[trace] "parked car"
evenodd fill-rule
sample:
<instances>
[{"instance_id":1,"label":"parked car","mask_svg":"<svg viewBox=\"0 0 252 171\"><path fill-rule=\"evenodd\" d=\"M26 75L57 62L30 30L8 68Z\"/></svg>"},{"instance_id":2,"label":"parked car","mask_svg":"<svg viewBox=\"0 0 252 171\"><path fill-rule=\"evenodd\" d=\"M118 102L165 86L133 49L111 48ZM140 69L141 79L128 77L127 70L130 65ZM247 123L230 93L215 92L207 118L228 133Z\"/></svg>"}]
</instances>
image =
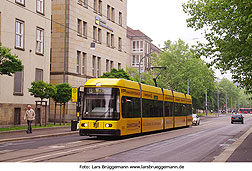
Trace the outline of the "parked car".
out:
<instances>
[{"instance_id":1,"label":"parked car","mask_svg":"<svg viewBox=\"0 0 252 171\"><path fill-rule=\"evenodd\" d=\"M244 117L240 114L233 114L231 118L231 124L233 124L235 122L239 122L243 124L244 124Z\"/></svg>"},{"instance_id":2,"label":"parked car","mask_svg":"<svg viewBox=\"0 0 252 171\"><path fill-rule=\"evenodd\" d=\"M200 123L200 119L198 115L196 114L192 114L192 119L193 117L192 124L195 125L199 125Z\"/></svg>"}]
</instances>

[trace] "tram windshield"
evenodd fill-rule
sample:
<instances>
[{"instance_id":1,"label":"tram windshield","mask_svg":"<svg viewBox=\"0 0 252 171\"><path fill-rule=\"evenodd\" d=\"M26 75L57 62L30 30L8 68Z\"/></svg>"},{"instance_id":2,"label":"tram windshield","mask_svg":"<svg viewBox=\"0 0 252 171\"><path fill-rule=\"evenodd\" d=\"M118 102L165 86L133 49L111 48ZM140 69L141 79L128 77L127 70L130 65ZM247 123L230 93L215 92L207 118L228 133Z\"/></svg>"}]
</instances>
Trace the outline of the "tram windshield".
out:
<instances>
[{"instance_id":1,"label":"tram windshield","mask_svg":"<svg viewBox=\"0 0 252 171\"><path fill-rule=\"evenodd\" d=\"M84 91L84 95L83 99L84 103L84 106L81 113L82 113L82 117L83 119L108 120L118 120L120 116L120 100L119 89L115 88L85 88Z\"/></svg>"}]
</instances>

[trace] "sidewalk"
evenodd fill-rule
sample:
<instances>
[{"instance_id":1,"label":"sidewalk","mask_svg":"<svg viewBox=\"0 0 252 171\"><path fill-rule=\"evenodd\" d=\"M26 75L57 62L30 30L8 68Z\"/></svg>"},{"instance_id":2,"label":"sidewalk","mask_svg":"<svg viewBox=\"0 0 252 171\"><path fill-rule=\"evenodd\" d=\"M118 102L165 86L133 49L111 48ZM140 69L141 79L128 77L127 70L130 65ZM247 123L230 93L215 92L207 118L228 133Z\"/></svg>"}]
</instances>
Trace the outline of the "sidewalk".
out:
<instances>
[{"instance_id":1,"label":"sidewalk","mask_svg":"<svg viewBox=\"0 0 252 171\"><path fill-rule=\"evenodd\" d=\"M57 127L45 128L41 128L33 129L33 133L32 134L28 134L27 135L26 130L20 130L12 131L0 132L0 143L5 142L20 140L24 140L36 138L50 137L67 135L76 134L78 134L78 131L71 131L71 127L70 126L67 126L63 127Z\"/></svg>"}]
</instances>

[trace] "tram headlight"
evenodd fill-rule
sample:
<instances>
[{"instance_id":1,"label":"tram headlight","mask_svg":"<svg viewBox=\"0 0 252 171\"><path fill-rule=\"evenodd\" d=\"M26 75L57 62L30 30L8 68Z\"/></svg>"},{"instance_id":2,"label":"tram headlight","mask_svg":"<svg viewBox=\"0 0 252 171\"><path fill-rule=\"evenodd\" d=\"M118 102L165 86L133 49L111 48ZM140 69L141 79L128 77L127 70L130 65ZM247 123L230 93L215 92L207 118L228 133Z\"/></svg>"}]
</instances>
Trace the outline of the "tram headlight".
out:
<instances>
[{"instance_id":1,"label":"tram headlight","mask_svg":"<svg viewBox=\"0 0 252 171\"><path fill-rule=\"evenodd\" d=\"M83 127L87 127L87 123L82 123L81 126Z\"/></svg>"},{"instance_id":2,"label":"tram headlight","mask_svg":"<svg viewBox=\"0 0 252 171\"><path fill-rule=\"evenodd\" d=\"M112 127L112 124L105 124L105 127Z\"/></svg>"}]
</instances>

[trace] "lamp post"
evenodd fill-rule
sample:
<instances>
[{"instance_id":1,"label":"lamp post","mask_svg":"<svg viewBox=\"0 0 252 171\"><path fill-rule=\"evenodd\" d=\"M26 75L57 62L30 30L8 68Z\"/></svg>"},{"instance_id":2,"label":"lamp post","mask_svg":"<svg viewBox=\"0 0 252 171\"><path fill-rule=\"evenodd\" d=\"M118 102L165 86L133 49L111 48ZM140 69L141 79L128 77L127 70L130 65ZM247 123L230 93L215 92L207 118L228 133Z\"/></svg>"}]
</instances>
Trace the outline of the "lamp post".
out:
<instances>
[{"instance_id":1,"label":"lamp post","mask_svg":"<svg viewBox=\"0 0 252 171\"><path fill-rule=\"evenodd\" d=\"M141 83L141 64L144 58L148 57L148 56L154 52L157 52L159 50L155 50L154 48L154 50L142 57L139 62L139 68L138 66L139 72L139 83ZM163 49L165 48L160 48Z\"/></svg>"},{"instance_id":2,"label":"lamp post","mask_svg":"<svg viewBox=\"0 0 252 171\"><path fill-rule=\"evenodd\" d=\"M154 68L163 69L157 76L153 78L153 80L155 84L156 88L157 87L157 83L156 80L158 77L162 72L162 71L166 69L166 67L151 67L151 69L156 69Z\"/></svg>"}]
</instances>

